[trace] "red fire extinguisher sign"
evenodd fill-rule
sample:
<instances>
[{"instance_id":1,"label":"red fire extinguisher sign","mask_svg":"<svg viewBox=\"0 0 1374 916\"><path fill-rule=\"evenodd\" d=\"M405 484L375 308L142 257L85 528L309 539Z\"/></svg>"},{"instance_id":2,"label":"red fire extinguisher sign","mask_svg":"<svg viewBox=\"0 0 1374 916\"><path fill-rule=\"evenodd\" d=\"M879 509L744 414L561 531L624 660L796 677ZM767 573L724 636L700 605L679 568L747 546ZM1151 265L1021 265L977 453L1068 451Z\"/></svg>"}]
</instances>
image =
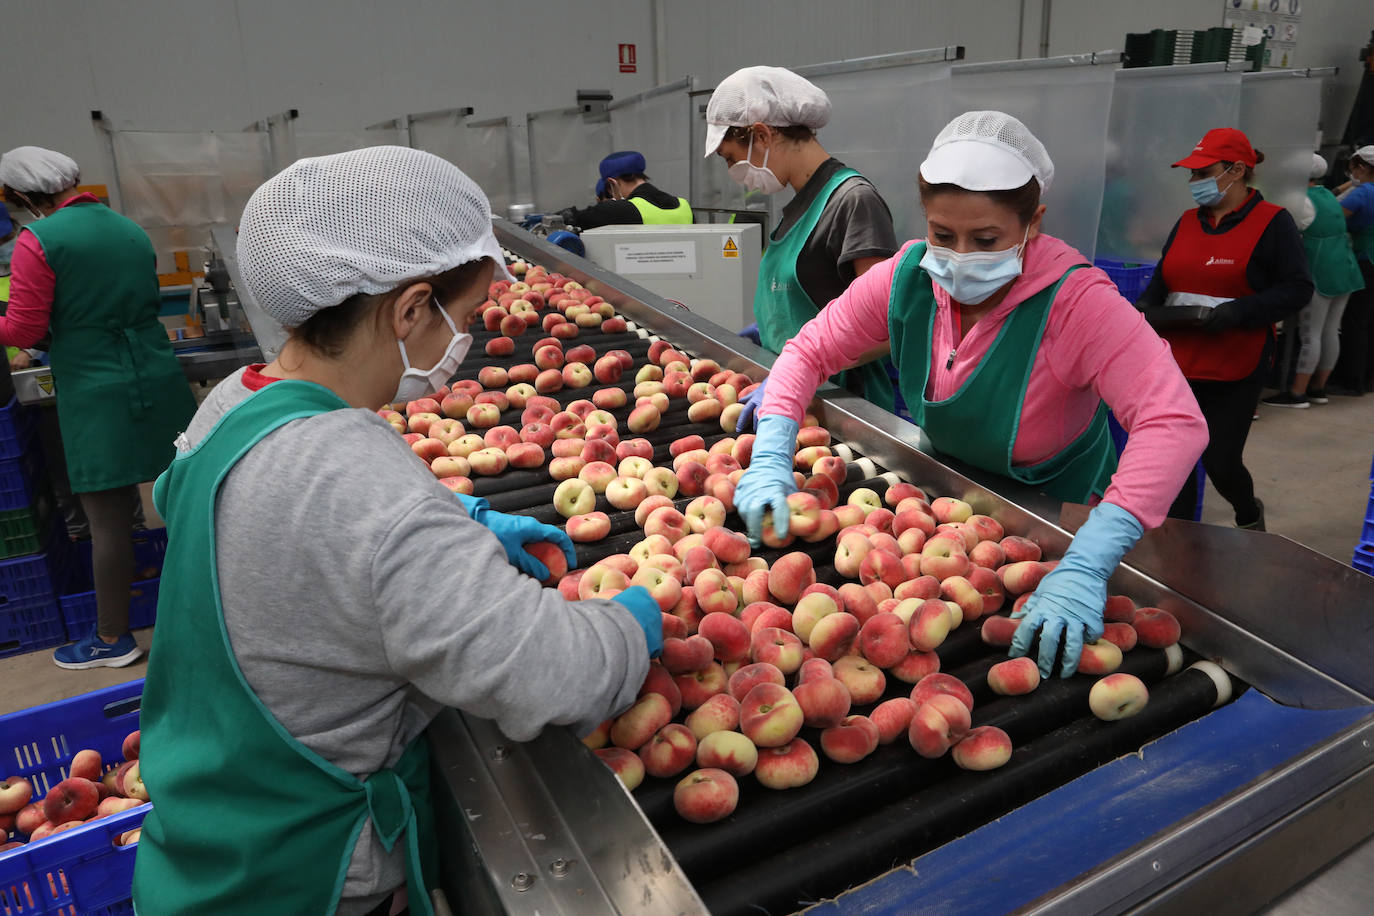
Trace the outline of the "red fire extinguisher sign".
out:
<instances>
[{"instance_id":1,"label":"red fire extinguisher sign","mask_svg":"<svg viewBox=\"0 0 1374 916\"><path fill-rule=\"evenodd\" d=\"M637 72L636 58L636 45L632 44L620 43L618 47L619 72L624 73L633 73Z\"/></svg>"}]
</instances>

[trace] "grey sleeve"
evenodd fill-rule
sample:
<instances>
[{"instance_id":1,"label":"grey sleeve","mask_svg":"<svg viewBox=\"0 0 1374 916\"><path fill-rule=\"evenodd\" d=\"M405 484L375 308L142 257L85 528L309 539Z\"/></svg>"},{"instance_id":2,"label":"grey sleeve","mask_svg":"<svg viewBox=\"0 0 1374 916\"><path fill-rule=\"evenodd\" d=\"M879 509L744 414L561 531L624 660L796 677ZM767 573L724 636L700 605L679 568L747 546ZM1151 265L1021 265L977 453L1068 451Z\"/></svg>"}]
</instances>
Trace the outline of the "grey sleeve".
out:
<instances>
[{"instance_id":1,"label":"grey sleeve","mask_svg":"<svg viewBox=\"0 0 1374 916\"><path fill-rule=\"evenodd\" d=\"M889 209L873 185L865 179L856 177L843 184L834 195L824 217L827 222L826 243L842 273L850 280L854 277L852 262L861 258L886 258L895 254L899 247Z\"/></svg>"},{"instance_id":2,"label":"grey sleeve","mask_svg":"<svg viewBox=\"0 0 1374 916\"><path fill-rule=\"evenodd\" d=\"M469 517L454 500L439 496L420 500L387 532L373 561L372 582L386 656L392 669L434 700L495 721L511 740L530 740L548 723L576 726L580 734L632 704L647 673L649 660L643 633L628 610L610 600L568 602L554 589L547 589L509 565L499 541Z\"/></svg>"}]
</instances>

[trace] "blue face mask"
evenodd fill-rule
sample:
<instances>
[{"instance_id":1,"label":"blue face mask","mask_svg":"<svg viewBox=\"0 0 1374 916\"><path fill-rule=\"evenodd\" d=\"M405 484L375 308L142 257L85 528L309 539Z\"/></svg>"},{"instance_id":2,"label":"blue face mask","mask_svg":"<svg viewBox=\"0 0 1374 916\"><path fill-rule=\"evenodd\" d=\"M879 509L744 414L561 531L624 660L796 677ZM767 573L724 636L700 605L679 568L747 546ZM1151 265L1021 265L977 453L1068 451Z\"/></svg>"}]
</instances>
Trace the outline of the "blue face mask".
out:
<instances>
[{"instance_id":1,"label":"blue face mask","mask_svg":"<svg viewBox=\"0 0 1374 916\"><path fill-rule=\"evenodd\" d=\"M1022 273L1021 252L1028 236L1028 228L1021 244L1002 251L962 253L928 243L920 265L956 302L965 305L981 304Z\"/></svg>"},{"instance_id":2,"label":"blue face mask","mask_svg":"<svg viewBox=\"0 0 1374 916\"><path fill-rule=\"evenodd\" d=\"M1223 189L1218 187L1217 176L1189 182L1189 187L1192 198L1199 206L1208 207L1216 205L1223 199L1226 192L1238 179L1234 179Z\"/></svg>"}]
</instances>

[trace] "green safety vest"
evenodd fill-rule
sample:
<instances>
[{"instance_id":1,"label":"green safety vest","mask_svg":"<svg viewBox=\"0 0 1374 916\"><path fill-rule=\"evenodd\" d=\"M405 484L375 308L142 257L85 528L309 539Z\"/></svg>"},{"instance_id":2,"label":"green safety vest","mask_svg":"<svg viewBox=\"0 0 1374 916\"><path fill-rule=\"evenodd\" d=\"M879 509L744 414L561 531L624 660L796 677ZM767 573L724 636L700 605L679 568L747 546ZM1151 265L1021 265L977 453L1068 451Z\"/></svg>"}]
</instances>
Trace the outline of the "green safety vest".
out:
<instances>
[{"instance_id":1,"label":"green safety vest","mask_svg":"<svg viewBox=\"0 0 1374 916\"><path fill-rule=\"evenodd\" d=\"M412 913L433 914L427 890L437 869L429 794L428 746L423 736L409 746L396 764L360 780L304 746L277 721L253 691L237 664L225 626L216 566L215 507L219 488L239 459L266 435L292 421L348 406L331 391L313 383L287 380L272 383L232 408L191 452L179 454L154 487L155 504L167 522L168 546L159 595L158 622L141 707L143 776L156 803L144 822L134 874L133 897L139 916L241 914L334 914L356 842L367 819L387 852L404 842L409 905Z\"/></svg>"},{"instance_id":2,"label":"green safety vest","mask_svg":"<svg viewBox=\"0 0 1374 916\"><path fill-rule=\"evenodd\" d=\"M1011 460L1031 372L1054 298L1067 275L1082 265L1072 266L1056 283L1017 305L1010 312L989 349L962 387L952 397L936 403L925 398L931 368L933 327L937 309L930 276L919 265L927 247L922 243L911 246L898 265L890 295L889 330L893 358L898 368L902 393L915 423L924 430L938 450L980 468L1036 487L1061 500L1079 503L1104 494L1118 463L1108 429L1106 404L1100 403L1087 429L1054 456L1033 466L1015 466Z\"/></svg>"},{"instance_id":3,"label":"green safety vest","mask_svg":"<svg viewBox=\"0 0 1374 916\"><path fill-rule=\"evenodd\" d=\"M780 238L772 238L761 259L753 309L762 347L779 354L787 341L795 337L806 323L816 317L820 308L802 288L797 271L798 258L830 199L842 183L860 174L851 168L838 170L822 188L803 215ZM842 371L829 380L836 385L856 391L872 403L890 412L895 409L894 388L881 359L865 365Z\"/></svg>"},{"instance_id":4,"label":"green safety vest","mask_svg":"<svg viewBox=\"0 0 1374 916\"><path fill-rule=\"evenodd\" d=\"M132 221L97 202L72 203L25 227L38 239L56 279L50 322L52 341L51 366L56 388L56 404L72 491L80 493L120 487L156 478L174 458L174 439L188 424L197 407L158 315L161 303L153 248L145 232Z\"/></svg>"},{"instance_id":5,"label":"green safety vest","mask_svg":"<svg viewBox=\"0 0 1374 916\"><path fill-rule=\"evenodd\" d=\"M627 200L638 210L645 225L691 224L693 219L691 208L687 201L682 198L678 198L678 205L672 209L665 209L657 207L642 198L636 197L631 197Z\"/></svg>"},{"instance_id":6,"label":"green safety vest","mask_svg":"<svg viewBox=\"0 0 1374 916\"><path fill-rule=\"evenodd\" d=\"M1364 284L1340 202L1327 188L1317 186L1307 188L1307 195L1314 208L1316 218L1302 233L1303 244L1316 290L1323 296L1334 297L1362 289Z\"/></svg>"}]
</instances>

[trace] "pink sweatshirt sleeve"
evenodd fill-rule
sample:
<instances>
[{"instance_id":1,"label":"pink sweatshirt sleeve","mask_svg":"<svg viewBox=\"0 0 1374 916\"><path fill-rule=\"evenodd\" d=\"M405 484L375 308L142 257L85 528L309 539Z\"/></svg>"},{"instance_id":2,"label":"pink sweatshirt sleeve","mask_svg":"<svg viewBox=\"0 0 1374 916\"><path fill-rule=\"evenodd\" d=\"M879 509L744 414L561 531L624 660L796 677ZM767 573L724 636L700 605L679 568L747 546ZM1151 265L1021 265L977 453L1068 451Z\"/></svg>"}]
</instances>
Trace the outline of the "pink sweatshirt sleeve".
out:
<instances>
[{"instance_id":1,"label":"pink sweatshirt sleeve","mask_svg":"<svg viewBox=\"0 0 1374 916\"><path fill-rule=\"evenodd\" d=\"M30 348L40 340L48 330L55 291L56 276L46 259L39 242L32 232L21 231L16 241L11 263L10 299L6 313L0 317L0 345Z\"/></svg>"},{"instance_id":2,"label":"pink sweatshirt sleeve","mask_svg":"<svg viewBox=\"0 0 1374 916\"><path fill-rule=\"evenodd\" d=\"M781 414L800 422L819 385L830 376L851 366L869 349L888 341L888 317L890 294L896 268L907 248L916 242L907 242L896 255L877 264L854 280L846 290L803 327L786 345L771 369L763 402L758 415Z\"/></svg>"},{"instance_id":3,"label":"pink sweatshirt sleeve","mask_svg":"<svg viewBox=\"0 0 1374 916\"><path fill-rule=\"evenodd\" d=\"M1056 330L1047 362L1055 376L1068 388L1091 388L1110 408L1130 437L1104 499L1129 511L1147 530L1159 526L1208 441L1208 431L1196 401L1167 344L1146 323L1141 313L1120 297L1114 285L1099 271L1082 269L1069 279L1060 294L1068 297L1064 323Z\"/></svg>"}]
</instances>

